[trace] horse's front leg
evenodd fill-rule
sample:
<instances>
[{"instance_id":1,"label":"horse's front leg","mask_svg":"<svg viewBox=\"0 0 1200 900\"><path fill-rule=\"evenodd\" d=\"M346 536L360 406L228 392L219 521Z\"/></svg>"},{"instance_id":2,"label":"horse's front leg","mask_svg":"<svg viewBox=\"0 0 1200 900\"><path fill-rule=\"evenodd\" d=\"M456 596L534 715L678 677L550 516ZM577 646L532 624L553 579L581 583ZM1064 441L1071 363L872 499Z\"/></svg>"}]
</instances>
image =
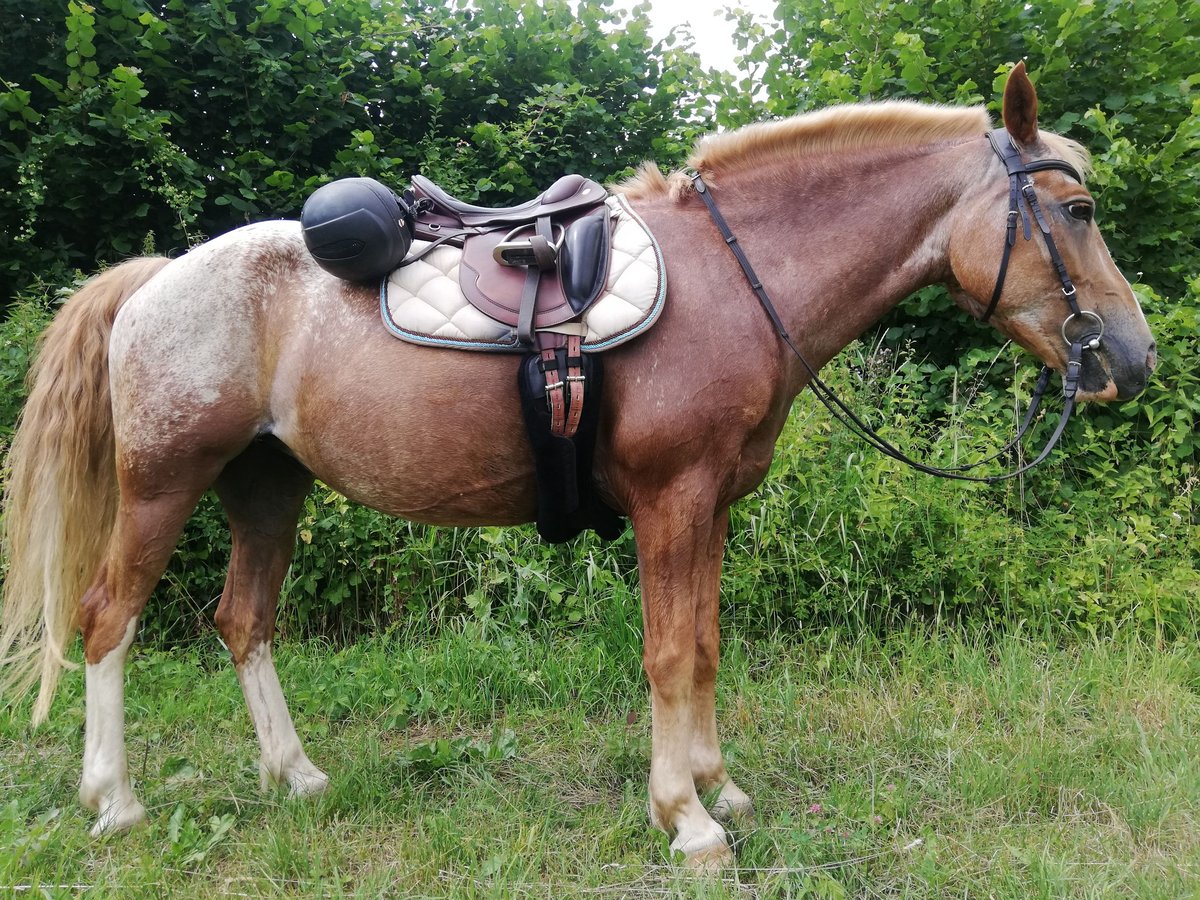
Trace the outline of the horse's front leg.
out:
<instances>
[{"instance_id":1,"label":"horse's front leg","mask_svg":"<svg viewBox=\"0 0 1200 900\"><path fill-rule=\"evenodd\" d=\"M712 815L720 821L748 822L753 816L753 802L733 781L727 773L717 734L715 699L715 685L718 668L720 635L719 616L720 579L728 526L728 508L718 513L713 522L696 592L695 655L691 700L692 740L690 755L692 774L697 790L703 793L717 792L717 798L711 809Z\"/></svg>"},{"instance_id":2,"label":"horse's front leg","mask_svg":"<svg viewBox=\"0 0 1200 900\"><path fill-rule=\"evenodd\" d=\"M649 785L650 813L653 824L673 836L671 849L684 852L690 865L706 867L730 862L731 854L723 829L699 802L693 775L695 732L693 691L697 673L697 598L709 579L714 511L694 485L674 484L650 501L634 504L631 511L637 541L644 624L643 664L650 683L652 704L652 756Z\"/></svg>"}]
</instances>

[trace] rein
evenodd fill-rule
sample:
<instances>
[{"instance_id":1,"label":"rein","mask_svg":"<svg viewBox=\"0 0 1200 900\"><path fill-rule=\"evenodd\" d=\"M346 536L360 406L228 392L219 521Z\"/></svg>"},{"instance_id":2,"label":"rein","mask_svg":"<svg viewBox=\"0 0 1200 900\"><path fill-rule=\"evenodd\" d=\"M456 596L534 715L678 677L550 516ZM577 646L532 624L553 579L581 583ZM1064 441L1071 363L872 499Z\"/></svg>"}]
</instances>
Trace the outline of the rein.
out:
<instances>
[{"instance_id":1,"label":"rein","mask_svg":"<svg viewBox=\"0 0 1200 900\"><path fill-rule=\"evenodd\" d=\"M1030 212L1044 240L1070 310L1060 329L1069 349L1063 384L1063 407L1058 423L1044 447L1034 460L1002 474L986 476L962 474L1000 457L1018 445L1031 424L1048 386L1052 368L1043 366L1025 416L1015 437L996 453L975 463L943 468L922 463L907 456L858 416L820 377L795 344L755 270L719 210L699 172L690 176L697 192L772 323L775 331L811 376L809 386L834 418L879 452L921 472L943 478L984 483L995 483L1018 477L1043 462L1058 443L1075 408L1084 350L1098 350L1105 325L1097 313L1079 309L1074 288L1040 205L1028 173L1053 169L1063 171L1082 183L1081 174L1066 161L1053 159L1024 162L1007 129L999 128L986 135L992 150L1005 166L1010 182L1006 234L1001 263L990 303L979 321L987 322L999 301L1016 237L1017 219L1022 219L1025 240L1032 239ZM1074 341L1067 336L1067 325L1076 318L1089 320L1095 325Z\"/></svg>"}]
</instances>

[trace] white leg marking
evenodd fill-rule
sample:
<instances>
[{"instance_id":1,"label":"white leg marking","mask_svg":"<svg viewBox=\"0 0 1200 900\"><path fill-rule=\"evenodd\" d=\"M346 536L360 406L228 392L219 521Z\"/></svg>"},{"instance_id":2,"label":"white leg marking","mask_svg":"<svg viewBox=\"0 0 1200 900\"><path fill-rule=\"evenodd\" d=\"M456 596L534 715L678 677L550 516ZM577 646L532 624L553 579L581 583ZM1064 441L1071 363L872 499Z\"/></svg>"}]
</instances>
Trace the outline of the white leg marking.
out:
<instances>
[{"instance_id":1,"label":"white leg marking","mask_svg":"<svg viewBox=\"0 0 1200 900\"><path fill-rule=\"evenodd\" d=\"M706 793L715 789L720 791L709 811L713 818L720 823L734 823L745 826L751 825L754 813L752 801L728 775L719 745L712 703L694 702L693 707L694 727L690 752L691 767L698 791Z\"/></svg>"},{"instance_id":2,"label":"white leg marking","mask_svg":"<svg viewBox=\"0 0 1200 900\"><path fill-rule=\"evenodd\" d=\"M135 616L128 624L125 636L99 663L85 665L86 700L84 759L79 798L84 806L99 813L98 820L90 833L95 836L126 829L145 819L145 809L133 794L129 780L124 734L124 694L123 685L125 660L135 634L137 621Z\"/></svg>"},{"instance_id":3,"label":"white leg marking","mask_svg":"<svg viewBox=\"0 0 1200 900\"><path fill-rule=\"evenodd\" d=\"M670 849L684 853L689 866L707 869L720 867L730 862L732 855L723 829L704 808L697 795L689 762L691 743L691 714L686 702L671 704L661 703L655 696L652 700L652 753L650 783L650 808L653 825L670 834L675 833Z\"/></svg>"},{"instance_id":4,"label":"white leg marking","mask_svg":"<svg viewBox=\"0 0 1200 900\"><path fill-rule=\"evenodd\" d=\"M260 745L261 752L260 777L263 788L286 781L290 788L290 796L303 796L320 793L328 785L328 776L312 764L303 750L293 725L273 663L270 645L264 642L254 649L238 669L238 675Z\"/></svg>"}]
</instances>

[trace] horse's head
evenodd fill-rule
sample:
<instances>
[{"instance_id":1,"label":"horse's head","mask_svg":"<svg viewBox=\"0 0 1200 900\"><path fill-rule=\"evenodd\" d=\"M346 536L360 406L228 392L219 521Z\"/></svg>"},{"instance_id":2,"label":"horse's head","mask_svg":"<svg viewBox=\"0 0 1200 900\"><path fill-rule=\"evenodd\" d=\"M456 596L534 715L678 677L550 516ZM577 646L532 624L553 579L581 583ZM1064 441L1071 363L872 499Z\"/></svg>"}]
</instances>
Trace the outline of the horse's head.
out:
<instances>
[{"instance_id":1,"label":"horse's head","mask_svg":"<svg viewBox=\"0 0 1200 900\"><path fill-rule=\"evenodd\" d=\"M1062 372L1067 362L1068 341L1082 341L1084 348L1078 398L1104 401L1134 397L1145 387L1156 360L1154 341L1131 287L1115 266L1094 220L1095 201L1072 171L1079 172L1087 155L1075 143L1037 129L1037 97L1021 62L1007 79L1003 103L1004 129L993 134L987 156L983 191L963 198L951 238L950 266L960 289L954 292L959 304Z\"/></svg>"}]
</instances>

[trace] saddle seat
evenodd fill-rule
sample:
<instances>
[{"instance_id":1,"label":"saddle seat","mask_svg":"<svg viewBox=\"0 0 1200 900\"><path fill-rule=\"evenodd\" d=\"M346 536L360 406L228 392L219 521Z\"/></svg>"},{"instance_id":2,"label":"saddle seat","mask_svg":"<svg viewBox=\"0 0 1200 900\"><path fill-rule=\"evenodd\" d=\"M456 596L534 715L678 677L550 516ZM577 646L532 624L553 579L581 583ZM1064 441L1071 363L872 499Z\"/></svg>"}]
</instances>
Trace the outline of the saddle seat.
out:
<instances>
[{"instance_id":1,"label":"saddle seat","mask_svg":"<svg viewBox=\"0 0 1200 900\"><path fill-rule=\"evenodd\" d=\"M582 208L593 208L604 201L607 193L601 185L581 175L571 174L560 178L539 196L529 201L509 207L491 208L473 205L457 199L426 177L419 175L413 176L412 185L416 197L430 200L431 208L422 218L428 222L437 222L442 218L466 226L480 227L507 224L513 225L534 221L541 216L555 216Z\"/></svg>"}]
</instances>

